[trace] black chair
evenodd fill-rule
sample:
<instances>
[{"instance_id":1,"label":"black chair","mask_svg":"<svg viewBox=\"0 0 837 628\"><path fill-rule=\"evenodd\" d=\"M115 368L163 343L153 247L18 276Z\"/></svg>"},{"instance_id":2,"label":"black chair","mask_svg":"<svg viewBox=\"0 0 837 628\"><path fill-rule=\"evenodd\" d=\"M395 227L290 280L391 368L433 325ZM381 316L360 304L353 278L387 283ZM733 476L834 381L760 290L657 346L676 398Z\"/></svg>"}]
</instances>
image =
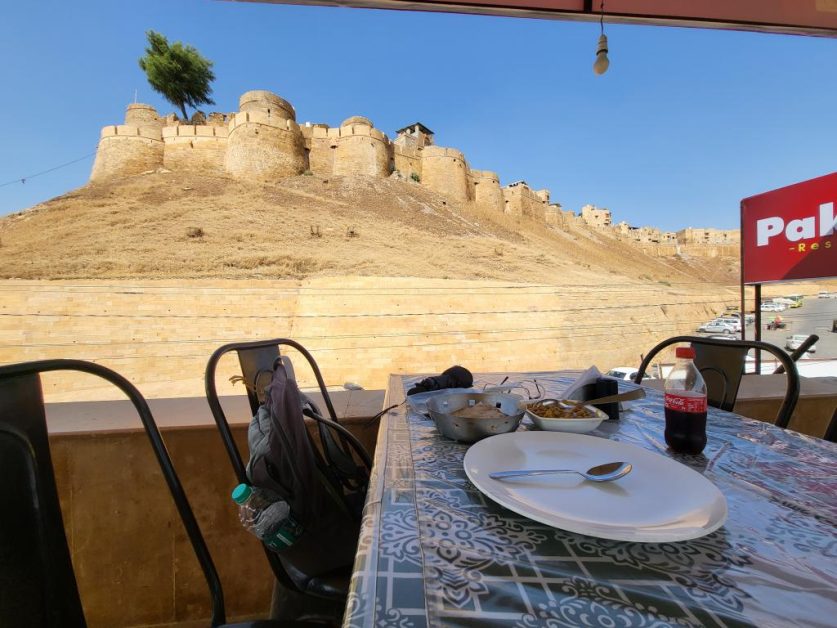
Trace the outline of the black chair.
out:
<instances>
[{"instance_id":1,"label":"black chair","mask_svg":"<svg viewBox=\"0 0 837 628\"><path fill-rule=\"evenodd\" d=\"M218 348L210 357L205 371L205 385L207 400L220 433L238 482L249 483L244 464L217 392L216 381L218 364L222 357L231 353L237 354L241 375L229 379L244 381L251 414L255 415L264 400L264 392L271 379L276 361L280 360L292 372L288 358L280 353L280 348L284 346L293 348L305 358L314 374L328 413L325 417L315 403L303 395L304 415L316 421L322 454L329 469L347 490L354 491L365 487L372 464L371 458L357 438L340 424L323 378L314 358L302 345L290 339L277 338L259 341L231 343ZM274 612L280 612L283 605L292 608L292 616L318 616L316 611L325 602L332 602L333 615L340 614L345 605L351 574L351 566L317 577L310 576L265 546L265 552L277 581L274 593Z\"/></svg>"},{"instance_id":2,"label":"black chair","mask_svg":"<svg viewBox=\"0 0 837 628\"><path fill-rule=\"evenodd\" d=\"M0 367L0 495L3 505L0 521L0 626L82 627L86 624L65 534L50 454L40 373L57 371L78 371L101 377L124 392L138 412L210 590L212 605L211 626L227 625L222 587L214 564L162 438L145 399L129 381L117 373L100 365L78 360L46 360ZM266 621L234 624L238 628L304 625Z\"/></svg>"},{"instance_id":3,"label":"black chair","mask_svg":"<svg viewBox=\"0 0 837 628\"><path fill-rule=\"evenodd\" d=\"M680 343L690 343L695 350L695 364L703 376L707 386L707 396L709 405L731 412L736 401L741 380L745 370L746 356L751 349L766 351L774 355L781 363L785 370L787 381L786 393L774 424L783 428L787 427L798 400L800 388L799 375L795 364L788 354L774 345L758 341L746 340L726 340L707 338L696 336L676 336L663 341L654 347L643 359L634 381L639 384L652 361L659 352L668 347Z\"/></svg>"}]
</instances>

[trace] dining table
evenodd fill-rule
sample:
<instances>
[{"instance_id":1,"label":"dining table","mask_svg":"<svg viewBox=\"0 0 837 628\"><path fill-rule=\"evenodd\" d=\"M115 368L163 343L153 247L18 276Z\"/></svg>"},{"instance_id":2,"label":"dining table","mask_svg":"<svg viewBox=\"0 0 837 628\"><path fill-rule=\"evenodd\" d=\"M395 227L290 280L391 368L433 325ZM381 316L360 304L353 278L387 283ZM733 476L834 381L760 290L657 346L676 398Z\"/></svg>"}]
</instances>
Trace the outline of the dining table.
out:
<instances>
[{"instance_id":1,"label":"dining table","mask_svg":"<svg viewBox=\"0 0 837 628\"><path fill-rule=\"evenodd\" d=\"M834 626L837 621L837 444L710 407L707 416L707 444L701 455L680 455L669 450L664 439L664 402L662 392L647 387L645 398L624 403L618 419L606 420L587 436L630 444L684 465L715 485L727 502L727 518L721 527L699 537L681 541L643 542L600 538L535 521L495 502L470 481L463 462L470 446L442 436L429 416L407 402L407 392L423 375L391 375L384 406L396 406L382 416L344 622L346 627L551 626L644 627L687 626L736 627ZM559 398L579 374L573 371L474 374L474 389L506 383L525 399ZM525 416L516 431L536 430ZM637 388L632 382L619 381L620 393ZM677 476L659 475L660 488Z\"/></svg>"}]
</instances>

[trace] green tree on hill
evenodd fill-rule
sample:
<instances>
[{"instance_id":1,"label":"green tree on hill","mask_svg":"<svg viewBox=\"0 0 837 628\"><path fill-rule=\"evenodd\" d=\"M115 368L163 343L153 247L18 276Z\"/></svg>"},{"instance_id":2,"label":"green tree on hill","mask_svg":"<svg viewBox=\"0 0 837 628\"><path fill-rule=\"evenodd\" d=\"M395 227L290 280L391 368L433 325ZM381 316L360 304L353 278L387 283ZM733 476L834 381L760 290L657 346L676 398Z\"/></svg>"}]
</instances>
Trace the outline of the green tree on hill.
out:
<instances>
[{"instance_id":1,"label":"green tree on hill","mask_svg":"<svg viewBox=\"0 0 837 628\"><path fill-rule=\"evenodd\" d=\"M212 92L211 83L215 78L212 68L213 63L202 56L194 47L177 42L170 45L166 37L150 30L146 33L149 44L145 55L139 59L139 65L146 74L151 87L172 104L180 108L184 120L188 120L185 105L196 109L200 104L215 104L209 97Z\"/></svg>"}]
</instances>

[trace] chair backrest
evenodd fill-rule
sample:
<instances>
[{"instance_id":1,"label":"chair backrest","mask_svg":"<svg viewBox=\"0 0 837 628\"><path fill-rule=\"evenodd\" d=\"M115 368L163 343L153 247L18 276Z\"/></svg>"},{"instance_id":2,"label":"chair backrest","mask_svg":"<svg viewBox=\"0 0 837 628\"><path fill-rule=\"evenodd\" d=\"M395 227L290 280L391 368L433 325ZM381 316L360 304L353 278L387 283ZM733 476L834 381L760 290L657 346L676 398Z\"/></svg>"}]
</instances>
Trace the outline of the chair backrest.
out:
<instances>
[{"instance_id":1,"label":"chair backrest","mask_svg":"<svg viewBox=\"0 0 837 628\"><path fill-rule=\"evenodd\" d=\"M229 423L218 395L216 382L218 365L222 357L236 352L252 413L255 415L265 399L265 388L270 383L277 359L282 361L286 371L292 371L287 357L281 354L280 348L284 346L293 348L304 357L313 372L328 413L326 418L309 398L305 398L306 404L303 413L317 422L323 461L339 482L350 491L358 487L352 479L359 468L371 469L371 459L355 436L340 424L321 372L313 357L302 345L290 339L276 338L267 340L231 343L218 348L212 355L207 364L205 376L205 387L208 402L237 479L240 483L249 483L244 462L233 437ZM282 585L293 591L305 593L309 576L291 562L282 560L265 546L265 552L276 577ZM361 460L363 467L355 465L353 454Z\"/></svg>"},{"instance_id":2,"label":"chair backrest","mask_svg":"<svg viewBox=\"0 0 837 628\"><path fill-rule=\"evenodd\" d=\"M118 373L97 364L78 360L47 360L0 367L0 485L2 489L3 510L0 516L0 552L5 558L0 576L3 585L0 589L0 625L85 626L84 619L63 526L49 450L40 374L60 370L78 371L101 377L123 391L137 410L210 590L212 601L212 627L225 623L223 592L218 575L199 527L146 401L135 387ZM15 604L19 610L13 621L6 621L7 608L14 610ZM7 545L11 548L12 563L8 567L5 561ZM39 615L34 615L33 604L40 604ZM30 621L29 617L43 617L42 621Z\"/></svg>"},{"instance_id":3,"label":"chair backrest","mask_svg":"<svg viewBox=\"0 0 837 628\"><path fill-rule=\"evenodd\" d=\"M799 396L800 383L796 365L782 349L771 344L753 340L726 340L707 338L696 336L676 336L663 341L654 347L643 359L634 381L640 383L648 367L657 354L667 347L680 343L690 343L696 350L695 364L701 372L707 385L707 396L709 405L731 411L734 407L744 369L747 352L752 349L766 351L774 355L784 367L787 378L786 393L774 424L783 428L787 427Z\"/></svg>"},{"instance_id":4,"label":"chair backrest","mask_svg":"<svg viewBox=\"0 0 837 628\"><path fill-rule=\"evenodd\" d=\"M49 447L40 378L35 374L7 374L0 368L0 500L3 504L0 521L0 626L22 625L60 627L77 627L86 625L64 529Z\"/></svg>"}]
</instances>

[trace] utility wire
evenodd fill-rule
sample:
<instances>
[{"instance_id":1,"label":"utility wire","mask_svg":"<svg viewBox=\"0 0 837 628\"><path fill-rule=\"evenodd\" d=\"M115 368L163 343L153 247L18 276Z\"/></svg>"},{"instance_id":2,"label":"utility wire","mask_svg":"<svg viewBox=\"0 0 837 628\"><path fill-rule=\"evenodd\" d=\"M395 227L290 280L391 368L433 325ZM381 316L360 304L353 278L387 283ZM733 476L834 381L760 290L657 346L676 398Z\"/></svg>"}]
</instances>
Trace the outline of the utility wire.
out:
<instances>
[{"instance_id":1,"label":"utility wire","mask_svg":"<svg viewBox=\"0 0 837 628\"><path fill-rule=\"evenodd\" d=\"M0 187L3 187L17 183L25 184L27 180L52 172L87 159L95 154L95 150L93 152L79 158L40 172L30 175L24 177L20 177L1 184Z\"/></svg>"}]
</instances>

